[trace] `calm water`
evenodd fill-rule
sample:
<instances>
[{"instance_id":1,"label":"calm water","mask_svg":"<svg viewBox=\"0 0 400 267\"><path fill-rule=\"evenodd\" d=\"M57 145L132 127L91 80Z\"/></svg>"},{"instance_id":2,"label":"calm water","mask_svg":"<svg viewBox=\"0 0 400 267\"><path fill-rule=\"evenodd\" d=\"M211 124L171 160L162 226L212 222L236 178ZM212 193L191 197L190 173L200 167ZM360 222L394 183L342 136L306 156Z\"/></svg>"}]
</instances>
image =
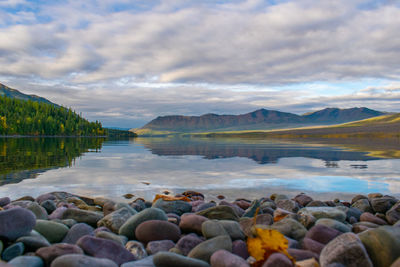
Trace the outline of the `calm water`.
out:
<instances>
[{"instance_id":1,"label":"calm water","mask_svg":"<svg viewBox=\"0 0 400 267\"><path fill-rule=\"evenodd\" d=\"M103 196L122 199L122 195L129 193L150 199L157 193L167 190L175 193L187 190L194 190L202 192L212 198L220 194L232 199L239 197L255 198L278 192L294 195L300 192L306 192L321 199L332 199L337 196L342 199L348 199L355 194L360 193L378 192L400 196L400 164L397 143L391 144L384 142L371 147L371 141L364 145L353 142L349 144L323 144L316 142L306 144L290 141L232 139L182 138L142 138L110 141L92 138L0 138L0 196L8 196L15 198L26 195L38 196L43 193L53 191L65 191L85 195Z\"/></svg>"}]
</instances>

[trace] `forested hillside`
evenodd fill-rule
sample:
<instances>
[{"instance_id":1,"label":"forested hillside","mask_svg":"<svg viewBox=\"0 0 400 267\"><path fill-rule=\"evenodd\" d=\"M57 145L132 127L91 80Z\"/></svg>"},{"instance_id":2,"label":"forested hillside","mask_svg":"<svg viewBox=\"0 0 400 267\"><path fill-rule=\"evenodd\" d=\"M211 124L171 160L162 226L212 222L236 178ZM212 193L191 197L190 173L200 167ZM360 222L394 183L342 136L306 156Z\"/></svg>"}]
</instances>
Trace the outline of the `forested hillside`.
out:
<instances>
[{"instance_id":1,"label":"forested hillside","mask_svg":"<svg viewBox=\"0 0 400 267\"><path fill-rule=\"evenodd\" d=\"M105 135L106 131L102 127L101 122L90 122L80 116L70 109L65 108L46 103L28 100L28 101L12 98L4 96L0 96L0 135L46 135L53 136L57 135L64 136L98 136Z\"/></svg>"}]
</instances>

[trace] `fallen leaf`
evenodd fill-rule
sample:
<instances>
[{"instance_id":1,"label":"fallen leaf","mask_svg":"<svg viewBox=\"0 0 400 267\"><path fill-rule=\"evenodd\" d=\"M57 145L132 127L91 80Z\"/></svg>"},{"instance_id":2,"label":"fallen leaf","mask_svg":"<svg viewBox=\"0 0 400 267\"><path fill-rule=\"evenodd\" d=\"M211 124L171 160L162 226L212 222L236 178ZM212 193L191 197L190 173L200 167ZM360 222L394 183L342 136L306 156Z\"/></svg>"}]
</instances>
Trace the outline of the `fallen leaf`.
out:
<instances>
[{"instance_id":1,"label":"fallen leaf","mask_svg":"<svg viewBox=\"0 0 400 267\"><path fill-rule=\"evenodd\" d=\"M180 197L176 197L167 195L156 194L155 199L154 197L153 203L157 201L159 199L163 199L165 201L173 201L180 200L188 202L192 202L191 201L188 197L184 196Z\"/></svg>"}]
</instances>

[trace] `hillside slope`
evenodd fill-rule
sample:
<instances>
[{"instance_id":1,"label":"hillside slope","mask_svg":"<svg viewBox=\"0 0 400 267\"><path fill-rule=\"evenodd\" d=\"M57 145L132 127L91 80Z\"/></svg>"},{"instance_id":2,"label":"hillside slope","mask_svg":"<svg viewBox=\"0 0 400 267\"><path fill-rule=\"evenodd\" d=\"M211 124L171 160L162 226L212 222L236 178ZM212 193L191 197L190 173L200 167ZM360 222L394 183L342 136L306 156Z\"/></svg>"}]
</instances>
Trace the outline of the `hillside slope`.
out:
<instances>
[{"instance_id":1,"label":"hillside slope","mask_svg":"<svg viewBox=\"0 0 400 267\"><path fill-rule=\"evenodd\" d=\"M21 92L15 89L9 87L1 83L0 84L0 96L5 96L11 98L13 98L23 100L29 100L31 101L44 103L51 104L57 106L59 106L45 98L34 95L28 95Z\"/></svg>"}]
</instances>

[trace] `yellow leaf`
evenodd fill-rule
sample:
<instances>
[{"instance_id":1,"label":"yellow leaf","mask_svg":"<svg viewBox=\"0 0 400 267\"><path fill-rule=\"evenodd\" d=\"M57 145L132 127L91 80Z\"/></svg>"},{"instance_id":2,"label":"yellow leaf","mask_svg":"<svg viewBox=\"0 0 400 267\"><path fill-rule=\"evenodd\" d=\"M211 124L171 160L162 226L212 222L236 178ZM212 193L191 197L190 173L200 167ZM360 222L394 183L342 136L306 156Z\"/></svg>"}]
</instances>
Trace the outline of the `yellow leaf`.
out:
<instances>
[{"instance_id":1,"label":"yellow leaf","mask_svg":"<svg viewBox=\"0 0 400 267\"><path fill-rule=\"evenodd\" d=\"M159 199L163 199L165 201L171 201L180 200L188 202L192 201L187 197L186 196L178 197L170 196L166 195L156 194L155 199L154 197L153 203L157 201Z\"/></svg>"}]
</instances>

